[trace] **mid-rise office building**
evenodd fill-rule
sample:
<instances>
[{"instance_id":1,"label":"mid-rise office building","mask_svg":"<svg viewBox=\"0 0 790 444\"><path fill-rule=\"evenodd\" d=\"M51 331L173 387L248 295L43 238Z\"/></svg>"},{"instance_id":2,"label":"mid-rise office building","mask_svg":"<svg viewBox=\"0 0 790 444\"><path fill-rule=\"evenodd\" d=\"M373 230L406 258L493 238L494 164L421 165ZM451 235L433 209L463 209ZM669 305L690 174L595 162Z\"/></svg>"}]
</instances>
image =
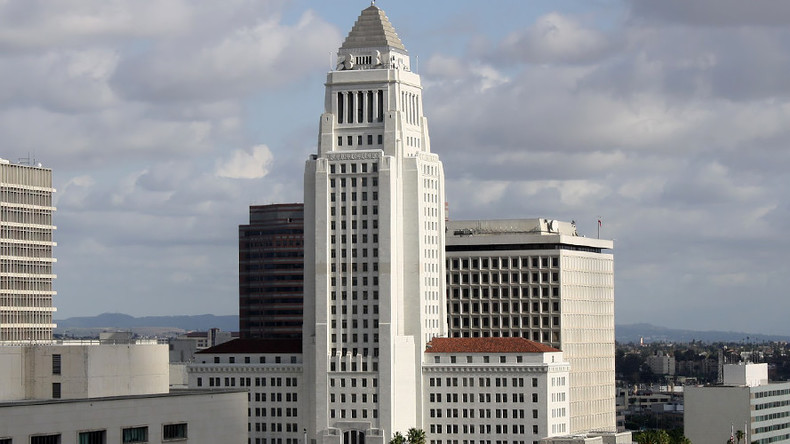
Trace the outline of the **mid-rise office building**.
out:
<instances>
[{"instance_id":1,"label":"mid-rise office building","mask_svg":"<svg viewBox=\"0 0 790 444\"><path fill-rule=\"evenodd\" d=\"M726 442L739 431L743 434L743 442L763 444L779 442L790 442L790 382L769 383L768 378L768 364L760 364L728 364L724 366L723 383L718 385L698 386L685 386L684 391L684 435L695 444L721 443Z\"/></svg>"},{"instance_id":2,"label":"mid-rise office building","mask_svg":"<svg viewBox=\"0 0 790 444\"><path fill-rule=\"evenodd\" d=\"M52 284L54 278L53 235L55 228L52 218L55 209L52 202L53 188L51 170L37 166L14 164L0 158L0 342L13 342L48 341L52 339L54 305L52 301L55 294Z\"/></svg>"},{"instance_id":3,"label":"mid-rise office building","mask_svg":"<svg viewBox=\"0 0 790 444\"><path fill-rule=\"evenodd\" d=\"M448 221L446 236L447 297L450 335L454 337L524 337L561 349L570 366L570 433L593 431L616 431L614 355L614 287L612 241L578 236L575 224L543 219L515 220Z\"/></svg>"},{"instance_id":4,"label":"mid-rise office building","mask_svg":"<svg viewBox=\"0 0 790 444\"><path fill-rule=\"evenodd\" d=\"M239 226L239 327L241 338L300 339L302 330L304 247L303 225L304 205L299 203L251 206L249 210L249 224Z\"/></svg>"}]
</instances>

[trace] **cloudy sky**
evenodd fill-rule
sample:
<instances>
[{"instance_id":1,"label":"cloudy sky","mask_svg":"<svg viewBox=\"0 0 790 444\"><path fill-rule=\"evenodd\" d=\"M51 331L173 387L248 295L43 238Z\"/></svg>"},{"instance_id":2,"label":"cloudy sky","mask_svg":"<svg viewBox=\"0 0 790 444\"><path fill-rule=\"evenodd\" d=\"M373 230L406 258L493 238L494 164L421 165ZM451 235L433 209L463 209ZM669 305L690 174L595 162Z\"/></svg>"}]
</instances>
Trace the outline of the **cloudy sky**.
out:
<instances>
[{"instance_id":1,"label":"cloudy sky","mask_svg":"<svg viewBox=\"0 0 790 444\"><path fill-rule=\"evenodd\" d=\"M609 0L480 2L379 0L406 46L424 83L424 106L431 128L432 148L444 161L452 219L543 217L576 221L582 234L595 237L598 216L603 220L602 237L615 239L617 323L647 322L670 327L790 334L790 241L782 229L790 220L790 2L775 0ZM31 156L54 171L57 194L57 318L113 312L138 315L237 313L237 226L246 222L248 205L302 201L303 161L314 151L325 77L337 49L366 2L302 0L59 0L4 0L0 6L0 156L14 161Z\"/></svg>"}]
</instances>

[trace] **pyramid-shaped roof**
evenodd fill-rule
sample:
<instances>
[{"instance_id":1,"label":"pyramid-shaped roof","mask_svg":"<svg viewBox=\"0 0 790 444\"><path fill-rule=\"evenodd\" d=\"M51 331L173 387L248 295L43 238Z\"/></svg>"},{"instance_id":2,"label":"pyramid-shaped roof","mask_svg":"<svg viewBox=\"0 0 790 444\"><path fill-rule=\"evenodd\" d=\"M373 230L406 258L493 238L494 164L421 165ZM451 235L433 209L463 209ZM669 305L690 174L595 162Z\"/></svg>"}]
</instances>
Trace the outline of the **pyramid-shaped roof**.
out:
<instances>
[{"instance_id":1,"label":"pyramid-shaped roof","mask_svg":"<svg viewBox=\"0 0 790 444\"><path fill-rule=\"evenodd\" d=\"M346 38L340 49L388 47L406 51L404 46L391 23L389 21L384 11L373 5L364 9Z\"/></svg>"}]
</instances>

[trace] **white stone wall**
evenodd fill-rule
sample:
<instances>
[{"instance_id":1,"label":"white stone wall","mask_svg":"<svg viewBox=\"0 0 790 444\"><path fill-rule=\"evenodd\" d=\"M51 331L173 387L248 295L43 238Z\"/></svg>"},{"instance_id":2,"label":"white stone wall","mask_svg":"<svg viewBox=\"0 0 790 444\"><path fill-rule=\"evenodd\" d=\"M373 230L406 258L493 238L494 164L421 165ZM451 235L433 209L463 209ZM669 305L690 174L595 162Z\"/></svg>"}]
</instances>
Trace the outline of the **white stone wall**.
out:
<instances>
[{"instance_id":1,"label":"white stone wall","mask_svg":"<svg viewBox=\"0 0 790 444\"><path fill-rule=\"evenodd\" d=\"M60 384L60 398L65 399L167 393L169 388L168 345L152 344L96 345L69 345L46 344L40 345L0 347L0 354L3 358L1 366L8 373L2 373L4 379L9 381L0 391L0 400L41 399L53 399L53 384ZM60 373L53 368L53 356L60 356Z\"/></svg>"}]
</instances>

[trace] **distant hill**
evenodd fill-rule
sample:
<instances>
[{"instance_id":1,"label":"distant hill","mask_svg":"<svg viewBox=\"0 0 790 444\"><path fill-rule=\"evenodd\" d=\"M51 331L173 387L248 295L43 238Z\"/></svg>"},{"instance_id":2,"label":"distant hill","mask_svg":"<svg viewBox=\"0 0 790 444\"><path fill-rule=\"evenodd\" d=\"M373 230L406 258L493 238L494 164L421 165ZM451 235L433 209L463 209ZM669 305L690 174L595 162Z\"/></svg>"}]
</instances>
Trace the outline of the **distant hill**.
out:
<instances>
[{"instance_id":1,"label":"distant hill","mask_svg":"<svg viewBox=\"0 0 790 444\"><path fill-rule=\"evenodd\" d=\"M96 316L82 317L74 317L55 321L57 326L56 332L61 333L66 330L79 329L127 329L148 328L171 329L190 331L196 330L203 331L213 328L218 328L224 331L238 331L238 315L217 316L208 314L202 315L158 316L135 317L118 313L105 313Z\"/></svg>"},{"instance_id":2,"label":"distant hill","mask_svg":"<svg viewBox=\"0 0 790 444\"><path fill-rule=\"evenodd\" d=\"M135 317L118 313L105 313L95 316L69 318L55 321L58 326L55 332L61 334L68 333L79 336L97 332L107 329L115 329L132 330L140 334L154 334L177 333L188 331L205 331L211 328L218 328L224 331L238 331L238 315L217 316L208 314L202 315L157 316ZM616 325L615 340L621 343L638 343L642 337L646 343L659 342L673 342L678 343L696 341L709 342L742 342L747 340L751 342L790 341L790 336L776 335L766 335L727 331L701 331L667 328L644 323L634 324Z\"/></svg>"},{"instance_id":3,"label":"distant hill","mask_svg":"<svg viewBox=\"0 0 790 444\"><path fill-rule=\"evenodd\" d=\"M714 342L757 342L790 341L790 336L776 335L768 335L728 331L699 331L667 328L644 323L639 324L617 325L615 333L616 341L622 343L638 343L642 337L645 343L663 342L686 343L695 340L709 343Z\"/></svg>"}]
</instances>

